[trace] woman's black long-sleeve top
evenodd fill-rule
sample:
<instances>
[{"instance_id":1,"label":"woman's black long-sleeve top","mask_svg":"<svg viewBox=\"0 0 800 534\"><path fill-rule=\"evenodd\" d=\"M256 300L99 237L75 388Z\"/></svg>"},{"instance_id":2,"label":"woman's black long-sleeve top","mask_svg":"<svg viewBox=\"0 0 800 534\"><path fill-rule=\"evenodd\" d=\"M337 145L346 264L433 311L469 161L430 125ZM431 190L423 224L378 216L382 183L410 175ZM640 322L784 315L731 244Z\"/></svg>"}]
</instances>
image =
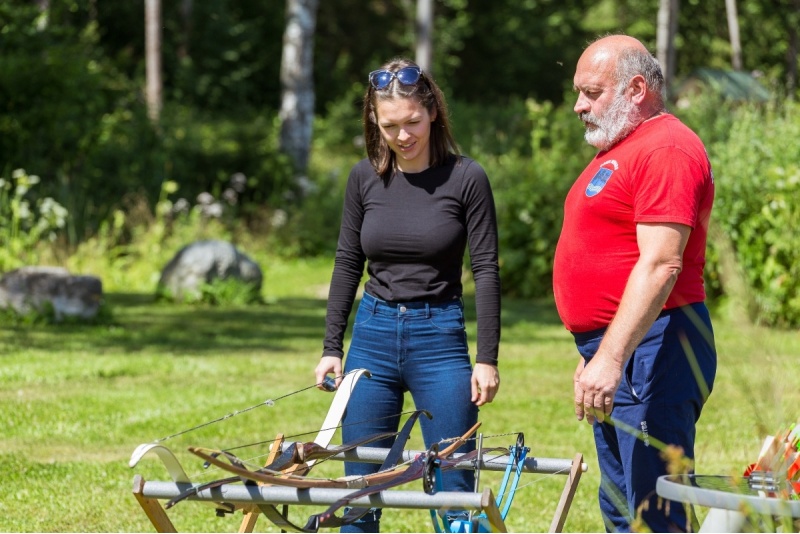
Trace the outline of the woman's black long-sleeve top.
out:
<instances>
[{"instance_id":1,"label":"woman's black long-sleeve top","mask_svg":"<svg viewBox=\"0 0 800 534\"><path fill-rule=\"evenodd\" d=\"M366 263L368 278L364 288L370 294L385 301L404 302L420 301L439 302L460 298L462 294L461 278L465 251L468 244L476 295L477 327L477 362L497 365L500 331L500 292L497 225L493 195L487 175L478 163L467 157L453 156L446 164L417 173L396 172L386 182L378 176L366 158L353 167L347 182L338 246L328 299L323 356L343 356L343 341L347 323Z\"/></svg>"}]
</instances>

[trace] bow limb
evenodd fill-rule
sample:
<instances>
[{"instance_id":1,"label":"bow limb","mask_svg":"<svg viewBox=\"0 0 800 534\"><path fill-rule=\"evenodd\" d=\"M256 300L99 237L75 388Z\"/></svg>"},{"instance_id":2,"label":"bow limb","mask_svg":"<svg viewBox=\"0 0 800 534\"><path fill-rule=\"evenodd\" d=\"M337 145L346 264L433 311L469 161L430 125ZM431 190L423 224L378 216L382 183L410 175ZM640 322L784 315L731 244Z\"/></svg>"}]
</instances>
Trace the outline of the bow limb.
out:
<instances>
[{"instance_id":1,"label":"bow limb","mask_svg":"<svg viewBox=\"0 0 800 534\"><path fill-rule=\"evenodd\" d=\"M226 462L213 455L214 451L197 447L190 447L189 451L212 465L243 478L267 484L287 486L300 489L321 488L334 488L345 489L354 485L361 487L360 480L366 477L347 477L335 479L312 479L308 477L278 472L266 473L263 469L258 471L252 471L241 466ZM395 473L387 473L390 475Z\"/></svg>"},{"instance_id":2,"label":"bow limb","mask_svg":"<svg viewBox=\"0 0 800 534\"><path fill-rule=\"evenodd\" d=\"M313 441L323 447L327 447L330 443L338 427L343 416L350 398L351 394L356 382L365 374L370 379L371 373L365 369L357 369L346 374L342 380L336 392L333 400L319 432ZM315 459L309 462L309 467L313 466Z\"/></svg>"},{"instance_id":3,"label":"bow limb","mask_svg":"<svg viewBox=\"0 0 800 534\"><path fill-rule=\"evenodd\" d=\"M446 458L454 452L460 447L475 434L480 427L482 423L478 422L472 427L464 434L458 438L450 445L446 448L441 450L438 455L439 458Z\"/></svg>"},{"instance_id":4,"label":"bow limb","mask_svg":"<svg viewBox=\"0 0 800 534\"><path fill-rule=\"evenodd\" d=\"M313 459L314 461L328 458L337 454L348 451L372 442L395 436L398 432L384 432L371 435L352 443L330 448L324 448L313 442L301 443L292 443L283 454L256 472L272 473L276 476L284 476L289 473L301 476L308 472L309 468L306 460ZM168 509L203 490L215 488L223 485L242 481L243 477L233 476L212 481L193 487L171 499L166 504L164 508ZM244 464L234 456L224 451L214 451L209 455L217 457L221 454L225 455L231 462L243 468ZM245 479L245 483L250 481Z\"/></svg>"},{"instance_id":5,"label":"bow limb","mask_svg":"<svg viewBox=\"0 0 800 534\"><path fill-rule=\"evenodd\" d=\"M313 442L324 449L328 447L343 416L356 382L364 375L371 377L370 371L364 369L357 369L344 376L335 394L319 432ZM290 530L298 531L299 527L290 522L287 516L288 510L284 506L284 512L280 513L274 505L263 504L259 506L260 511L274 524L284 531ZM240 530L244 532L252 531L257 517L256 511L246 515ZM299 474L306 474L320 458L311 458L304 465L302 469L298 466L293 471Z\"/></svg>"},{"instance_id":6,"label":"bow limb","mask_svg":"<svg viewBox=\"0 0 800 534\"><path fill-rule=\"evenodd\" d=\"M398 435L382 468L378 473L372 475L351 477L344 477L336 479L312 479L266 468L251 471L244 466L243 462L227 451L214 451L198 447L189 447L189 451L203 459L208 463L243 478L266 484L283 485L305 489L314 487L321 488L340 488L363 487L369 484L373 480L379 483L389 479L397 474L395 470L390 469L396 464L410 435L411 429L420 415L424 414L431 419L430 413L423 410L417 410L411 415ZM343 451L351 449L367 441L373 441L387 437L385 433L378 433L356 443L335 448L326 455L331 456ZM224 457L227 461L220 461L219 456Z\"/></svg>"},{"instance_id":7,"label":"bow limb","mask_svg":"<svg viewBox=\"0 0 800 534\"><path fill-rule=\"evenodd\" d=\"M144 455L150 452L155 453L163 463L175 483L188 483L192 482L178 460L172 452L164 446L157 443L146 443L138 446L134 451L129 462L129 467L134 468Z\"/></svg>"}]
</instances>

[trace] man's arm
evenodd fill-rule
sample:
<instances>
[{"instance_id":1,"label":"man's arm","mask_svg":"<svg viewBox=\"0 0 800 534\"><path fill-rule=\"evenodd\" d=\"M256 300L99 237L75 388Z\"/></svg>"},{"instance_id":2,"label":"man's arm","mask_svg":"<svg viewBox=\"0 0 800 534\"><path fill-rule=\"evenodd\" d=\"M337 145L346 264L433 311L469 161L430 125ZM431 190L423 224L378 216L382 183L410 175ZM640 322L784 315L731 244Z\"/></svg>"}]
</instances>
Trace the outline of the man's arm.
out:
<instances>
[{"instance_id":1,"label":"man's arm","mask_svg":"<svg viewBox=\"0 0 800 534\"><path fill-rule=\"evenodd\" d=\"M578 366L574 376L575 412L578 419L582 420L585 416L590 424L596 419L601 422L612 412L614 395L619 386L626 363L663 308L682 268L682 256L691 231L690 226L668 223L651 224L639 223L637 227L637 240L640 256L629 277L617 312L609 326L595 355L585 367Z\"/></svg>"}]
</instances>

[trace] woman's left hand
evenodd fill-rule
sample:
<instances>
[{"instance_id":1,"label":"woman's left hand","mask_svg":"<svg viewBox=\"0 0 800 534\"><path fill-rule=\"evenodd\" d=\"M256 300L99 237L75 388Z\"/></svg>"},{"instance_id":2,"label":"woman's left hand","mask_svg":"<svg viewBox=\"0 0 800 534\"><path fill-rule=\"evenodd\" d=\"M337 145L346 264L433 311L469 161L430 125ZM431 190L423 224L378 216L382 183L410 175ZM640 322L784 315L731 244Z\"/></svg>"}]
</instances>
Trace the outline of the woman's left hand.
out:
<instances>
[{"instance_id":1,"label":"woman's left hand","mask_svg":"<svg viewBox=\"0 0 800 534\"><path fill-rule=\"evenodd\" d=\"M476 363L474 367L471 380L472 402L479 406L492 402L499 389L500 379L498 368L493 365L482 363Z\"/></svg>"}]
</instances>

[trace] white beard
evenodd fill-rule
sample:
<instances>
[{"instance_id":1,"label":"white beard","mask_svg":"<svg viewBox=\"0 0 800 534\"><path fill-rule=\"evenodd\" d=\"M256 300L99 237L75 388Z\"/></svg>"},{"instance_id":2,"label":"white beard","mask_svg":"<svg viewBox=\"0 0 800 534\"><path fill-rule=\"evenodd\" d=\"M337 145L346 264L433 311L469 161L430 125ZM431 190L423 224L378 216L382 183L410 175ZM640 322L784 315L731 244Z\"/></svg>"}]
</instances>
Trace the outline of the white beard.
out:
<instances>
[{"instance_id":1,"label":"white beard","mask_svg":"<svg viewBox=\"0 0 800 534\"><path fill-rule=\"evenodd\" d=\"M609 107L602 115L598 116L588 112L581 113L580 118L585 124L594 126L594 128L587 128L584 135L586 142L600 150L606 150L626 137L638 125L634 121L636 106L630 101L625 98L623 94L617 94Z\"/></svg>"}]
</instances>

